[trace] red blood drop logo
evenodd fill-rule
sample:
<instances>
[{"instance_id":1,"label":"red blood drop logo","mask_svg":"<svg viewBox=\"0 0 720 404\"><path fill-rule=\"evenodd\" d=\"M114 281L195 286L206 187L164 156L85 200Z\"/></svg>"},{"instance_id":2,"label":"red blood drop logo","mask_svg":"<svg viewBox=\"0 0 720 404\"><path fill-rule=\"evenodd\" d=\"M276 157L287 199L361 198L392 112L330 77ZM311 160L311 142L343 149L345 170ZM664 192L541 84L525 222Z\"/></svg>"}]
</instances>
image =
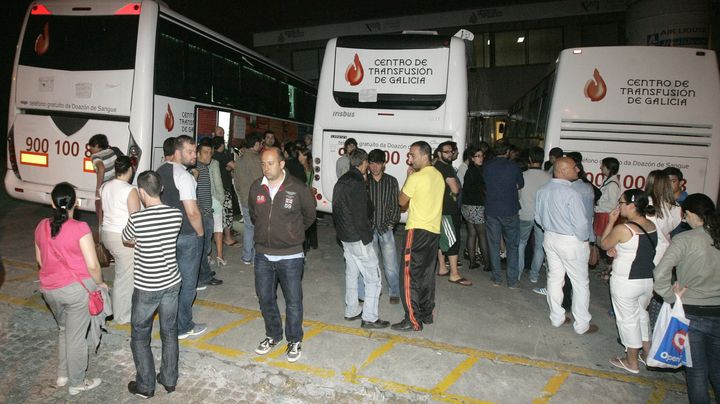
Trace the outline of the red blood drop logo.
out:
<instances>
[{"instance_id":1,"label":"red blood drop logo","mask_svg":"<svg viewBox=\"0 0 720 404\"><path fill-rule=\"evenodd\" d=\"M174 127L174 115L170 106L168 103L167 107L167 111L165 115L165 121L164 123L166 128L168 132L171 132Z\"/></svg>"},{"instance_id":2,"label":"red blood drop logo","mask_svg":"<svg viewBox=\"0 0 720 404\"><path fill-rule=\"evenodd\" d=\"M683 348L684 348L687 336L686 331L681 329L677 331L673 337L672 343L677 352L682 352Z\"/></svg>"},{"instance_id":3,"label":"red blood drop logo","mask_svg":"<svg viewBox=\"0 0 720 404\"><path fill-rule=\"evenodd\" d=\"M584 92L586 97L590 99L592 102L596 102L602 100L605 96L607 92L606 84L604 80L597 69L594 69L593 78L587 81L585 85Z\"/></svg>"},{"instance_id":4,"label":"red blood drop logo","mask_svg":"<svg viewBox=\"0 0 720 404\"><path fill-rule=\"evenodd\" d=\"M43 56L48 50L50 45L49 26L47 21L43 28L43 32L37 36L34 47L35 53L39 56Z\"/></svg>"},{"instance_id":5,"label":"red blood drop logo","mask_svg":"<svg viewBox=\"0 0 720 404\"><path fill-rule=\"evenodd\" d=\"M364 76L364 72L363 67L360 61L358 54L354 54L354 63L350 64L347 68L345 74L346 81L352 86L358 85L362 80Z\"/></svg>"}]
</instances>

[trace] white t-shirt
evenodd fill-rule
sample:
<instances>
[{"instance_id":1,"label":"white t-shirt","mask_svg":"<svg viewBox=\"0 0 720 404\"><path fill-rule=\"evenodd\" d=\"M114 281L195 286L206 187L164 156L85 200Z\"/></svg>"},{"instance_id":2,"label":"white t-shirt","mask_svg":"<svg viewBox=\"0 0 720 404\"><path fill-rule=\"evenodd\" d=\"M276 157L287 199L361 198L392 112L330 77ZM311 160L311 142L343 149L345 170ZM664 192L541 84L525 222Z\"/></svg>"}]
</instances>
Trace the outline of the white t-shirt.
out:
<instances>
[{"instance_id":1,"label":"white t-shirt","mask_svg":"<svg viewBox=\"0 0 720 404\"><path fill-rule=\"evenodd\" d=\"M127 182L116 178L103 184L101 188L101 197L103 212L103 221L102 230L114 233L122 233L127 223L129 215L127 207L127 202L129 194L135 187Z\"/></svg>"}]
</instances>

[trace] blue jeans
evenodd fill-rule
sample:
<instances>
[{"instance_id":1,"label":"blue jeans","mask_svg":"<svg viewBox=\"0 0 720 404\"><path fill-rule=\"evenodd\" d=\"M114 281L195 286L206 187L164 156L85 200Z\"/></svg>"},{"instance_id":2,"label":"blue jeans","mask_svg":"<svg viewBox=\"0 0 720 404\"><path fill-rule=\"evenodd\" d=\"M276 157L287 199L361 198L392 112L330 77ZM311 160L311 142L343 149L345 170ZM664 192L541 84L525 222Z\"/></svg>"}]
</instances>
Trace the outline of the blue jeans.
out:
<instances>
[{"instance_id":1,"label":"blue jeans","mask_svg":"<svg viewBox=\"0 0 720 404\"><path fill-rule=\"evenodd\" d=\"M154 358L150 347L154 313L157 309L159 316L160 334L162 345L162 357L159 377L161 382L166 386L176 386L178 377L178 359L179 355L177 318L178 312L178 296L182 285L178 284L159 291L145 291L135 288L132 295L131 334L131 348L136 369L136 381L139 392L151 392L155 390L156 383Z\"/></svg>"},{"instance_id":2,"label":"blue jeans","mask_svg":"<svg viewBox=\"0 0 720 404\"><path fill-rule=\"evenodd\" d=\"M302 341L304 335L302 326L303 318L303 303L302 278L304 262L303 258L286 259L275 262L269 261L263 253L256 253L254 262L255 286L261 310L265 324L266 336L278 341L283 339L283 331L281 318L277 303L277 287L279 282L285 299L286 313L285 335L288 342L297 342Z\"/></svg>"},{"instance_id":3,"label":"blue jeans","mask_svg":"<svg viewBox=\"0 0 720 404\"><path fill-rule=\"evenodd\" d=\"M203 214L202 218L204 233L201 257L200 260L199 275L198 284L202 284L206 283L212 279L210 264L208 257L212 248L214 225L214 221L212 213L207 214Z\"/></svg>"},{"instance_id":4,"label":"blue jeans","mask_svg":"<svg viewBox=\"0 0 720 404\"><path fill-rule=\"evenodd\" d=\"M507 253L507 283L509 287L515 286L518 281L518 252L519 220L518 215L508 216L491 216L486 214L486 230L489 248L489 260L493 275L493 281L498 284L502 283L502 276L501 261L499 253L501 236L504 237Z\"/></svg>"},{"instance_id":5,"label":"blue jeans","mask_svg":"<svg viewBox=\"0 0 720 404\"><path fill-rule=\"evenodd\" d=\"M543 247L544 235L544 231L536 223L534 226L534 243L533 259L531 265L530 275L530 279L539 279L540 271L545 258L545 252Z\"/></svg>"},{"instance_id":6,"label":"blue jeans","mask_svg":"<svg viewBox=\"0 0 720 404\"><path fill-rule=\"evenodd\" d=\"M689 403L711 403L708 389L711 384L717 400L720 395L720 317L704 316L699 316L687 314L690 324L689 330L690 346L693 366L686 368L686 379Z\"/></svg>"},{"instance_id":7,"label":"blue jeans","mask_svg":"<svg viewBox=\"0 0 720 404\"><path fill-rule=\"evenodd\" d=\"M397 248L393 228L381 234L375 231L373 237L373 247L377 257L382 257L382 260L390 297L399 297L399 257L397 253Z\"/></svg>"},{"instance_id":8,"label":"blue jeans","mask_svg":"<svg viewBox=\"0 0 720 404\"><path fill-rule=\"evenodd\" d=\"M361 241L351 242L342 242L346 266L345 317L354 317L362 312L362 320L370 322L374 322L379 319L378 306L381 288L381 277L379 269L379 263L374 249L371 244L365 245ZM362 282L365 287L365 297L362 309L358 303L358 282Z\"/></svg>"},{"instance_id":9,"label":"blue jeans","mask_svg":"<svg viewBox=\"0 0 720 404\"><path fill-rule=\"evenodd\" d=\"M519 220L518 251L518 280L520 279L525 269L525 251L526 247L534 226L534 220L529 221Z\"/></svg>"},{"instance_id":10,"label":"blue jeans","mask_svg":"<svg viewBox=\"0 0 720 404\"><path fill-rule=\"evenodd\" d=\"M245 262L252 262L254 255L255 257L254 240L254 225L251 220L250 215L249 208L241 204L241 208L243 219L244 224L243 233L243 245L242 260Z\"/></svg>"},{"instance_id":11,"label":"blue jeans","mask_svg":"<svg viewBox=\"0 0 720 404\"><path fill-rule=\"evenodd\" d=\"M177 322L178 328L178 333L183 334L193 329L195 325L192 319L192 307L196 294L196 289L198 280L200 260L202 255L203 239L195 234L187 235L180 235L178 238L176 251L179 270L182 281L182 285L179 293Z\"/></svg>"}]
</instances>

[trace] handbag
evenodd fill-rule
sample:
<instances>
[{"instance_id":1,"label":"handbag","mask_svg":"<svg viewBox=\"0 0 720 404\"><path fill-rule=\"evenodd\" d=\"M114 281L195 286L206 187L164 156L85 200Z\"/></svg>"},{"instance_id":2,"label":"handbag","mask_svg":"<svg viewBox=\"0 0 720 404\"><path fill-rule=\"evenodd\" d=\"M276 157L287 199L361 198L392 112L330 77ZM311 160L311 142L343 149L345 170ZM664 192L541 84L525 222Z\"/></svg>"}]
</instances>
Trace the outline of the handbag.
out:
<instances>
[{"instance_id":1,"label":"handbag","mask_svg":"<svg viewBox=\"0 0 720 404\"><path fill-rule=\"evenodd\" d=\"M682 366L692 367L692 362L689 337L689 321L685 316L683 306L680 297L676 295L676 301L672 309L669 303L664 302L662 306L653 332L653 336L650 350L647 357L647 365L651 367L666 368L678 368Z\"/></svg>"},{"instance_id":2,"label":"handbag","mask_svg":"<svg viewBox=\"0 0 720 404\"><path fill-rule=\"evenodd\" d=\"M110 259L111 255L108 249L104 245L100 240L99 242L95 244L95 248L97 257L101 268L106 268L110 266Z\"/></svg>"},{"instance_id":3,"label":"handbag","mask_svg":"<svg viewBox=\"0 0 720 404\"><path fill-rule=\"evenodd\" d=\"M100 314L104 311L104 302L101 291L98 289L92 292L87 288L84 284L70 268L63 256L57 250L53 245L49 225L48 228L47 234L48 238L48 243L56 257L67 269L75 279L88 293L88 302L89 312L92 317ZM100 242L98 245L103 246Z\"/></svg>"}]
</instances>

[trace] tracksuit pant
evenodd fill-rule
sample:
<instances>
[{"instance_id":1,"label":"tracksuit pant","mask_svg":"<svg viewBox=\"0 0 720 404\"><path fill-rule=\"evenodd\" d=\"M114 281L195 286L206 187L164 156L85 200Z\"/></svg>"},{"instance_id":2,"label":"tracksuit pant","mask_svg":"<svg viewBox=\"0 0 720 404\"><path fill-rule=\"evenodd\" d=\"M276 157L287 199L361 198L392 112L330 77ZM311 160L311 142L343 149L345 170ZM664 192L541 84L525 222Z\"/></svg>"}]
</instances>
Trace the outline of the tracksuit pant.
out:
<instances>
[{"instance_id":1,"label":"tracksuit pant","mask_svg":"<svg viewBox=\"0 0 720 404\"><path fill-rule=\"evenodd\" d=\"M406 232L403 253L403 266L400 280L401 298L405 312L405 318L411 322L416 330L421 329L423 320L432 320L432 314L435 304L435 274L437 262L439 235L422 229L408 229Z\"/></svg>"}]
</instances>

